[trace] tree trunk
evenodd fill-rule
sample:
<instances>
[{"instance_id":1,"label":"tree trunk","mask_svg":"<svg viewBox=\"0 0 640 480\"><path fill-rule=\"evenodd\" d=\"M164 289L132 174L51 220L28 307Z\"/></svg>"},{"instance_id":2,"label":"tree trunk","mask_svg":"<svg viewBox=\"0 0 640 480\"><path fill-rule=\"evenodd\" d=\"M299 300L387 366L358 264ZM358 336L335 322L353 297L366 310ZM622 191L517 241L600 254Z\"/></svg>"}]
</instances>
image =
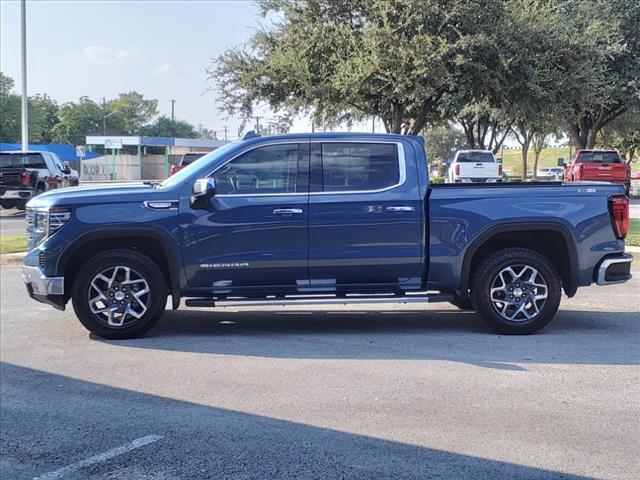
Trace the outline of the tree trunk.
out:
<instances>
[{"instance_id":1,"label":"tree trunk","mask_svg":"<svg viewBox=\"0 0 640 480\"><path fill-rule=\"evenodd\" d=\"M528 157L528 153L530 142L531 141L525 140L526 141L522 143L522 179L526 181L527 175Z\"/></svg>"},{"instance_id":2,"label":"tree trunk","mask_svg":"<svg viewBox=\"0 0 640 480\"><path fill-rule=\"evenodd\" d=\"M537 150L535 150L534 155L534 159L533 178L535 180L537 180L537 173L540 155L541 152Z\"/></svg>"}]
</instances>

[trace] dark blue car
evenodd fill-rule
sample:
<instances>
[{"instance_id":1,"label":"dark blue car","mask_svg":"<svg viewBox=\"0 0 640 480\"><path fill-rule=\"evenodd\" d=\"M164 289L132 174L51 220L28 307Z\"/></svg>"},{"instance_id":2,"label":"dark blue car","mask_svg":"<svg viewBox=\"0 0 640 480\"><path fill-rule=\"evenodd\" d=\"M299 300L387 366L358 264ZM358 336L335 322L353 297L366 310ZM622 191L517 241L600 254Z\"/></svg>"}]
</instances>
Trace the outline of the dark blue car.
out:
<instances>
[{"instance_id":1,"label":"dark blue car","mask_svg":"<svg viewBox=\"0 0 640 480\"><path fill-rule=\"evenodd\" d=\"M204 306L448 301L463 309L473 309L498 331L508 333L531 333L545 326L557 312L562 292L571 297L581 285L621 283L629 279L632 256L623 252L628 223L628 203L623 186L601 183L560 185L548 183L512 184L430 185L424 144L417 137L343 133L255 137L229 144L201 158L162 183L87 187L45 193L30 202L27 209L29 252L24 261L23 276L30 296L63 310L70 299L82 325L102 337L125 338L140 335L156 324L170 295L175 309L185 297L187 306Z\"/></svg>"}]
</instances>

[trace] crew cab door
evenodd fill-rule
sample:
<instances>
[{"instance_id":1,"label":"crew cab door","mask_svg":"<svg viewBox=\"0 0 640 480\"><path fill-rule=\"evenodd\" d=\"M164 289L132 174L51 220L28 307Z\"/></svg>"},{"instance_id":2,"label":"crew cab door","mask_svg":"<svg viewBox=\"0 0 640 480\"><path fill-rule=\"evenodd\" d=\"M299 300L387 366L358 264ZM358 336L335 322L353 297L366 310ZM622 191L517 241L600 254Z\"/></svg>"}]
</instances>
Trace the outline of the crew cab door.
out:
<instances>
[{"instance_id":1,"label":"crew cab door","mask_svg":"<svg viewBox=\"0 0 640 480\"><path fill-rule=\"evenodd\" d=\"M295 290L297 285L308 283L307 257L308 253L308 142L296 142L258 146L239 155L220 166L211 174L216 184L216 193L204 209L189 208L180 224L183 248L183 260L189 286L200 294L239 293L258 290Z\"/></svg>"},{"instance_id":2,"label":"crew cab door","mask_svg":"<svg viewBox=\"0 0 640 480\"><path fill-rule=\"evenodd\" d=\"M418 183L416 160L411 147L406 148L401 142L342 142L321 141L311 143L311 191L309 203L309 265L310 287L320 291L345 290L372 290L388 288L416 288L420 285L424 256L424 220L423 204Z\"/></svg>"}]
</instances>

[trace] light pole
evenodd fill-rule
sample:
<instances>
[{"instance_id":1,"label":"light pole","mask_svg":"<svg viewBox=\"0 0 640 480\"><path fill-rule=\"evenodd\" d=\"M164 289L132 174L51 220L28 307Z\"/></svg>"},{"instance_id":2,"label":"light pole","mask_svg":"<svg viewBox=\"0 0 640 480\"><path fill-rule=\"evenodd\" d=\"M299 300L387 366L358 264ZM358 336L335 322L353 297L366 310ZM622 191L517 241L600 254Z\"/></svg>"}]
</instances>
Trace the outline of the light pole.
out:
<instances>
[{"instance_id":1,"label":"light pole","mask_svg":"<svg viewBox=\"0 0 640 480\"><path fill-rule=\"evenodd\" d=\"M21 80L22 86L21 109L21 142L22 150L24 151L28 150L28 141L29 137L28 132L28 107L27 84L27 70L26 47L26 0L21 0L21 72L22 76Z\"/></svg>"}]
</instances>

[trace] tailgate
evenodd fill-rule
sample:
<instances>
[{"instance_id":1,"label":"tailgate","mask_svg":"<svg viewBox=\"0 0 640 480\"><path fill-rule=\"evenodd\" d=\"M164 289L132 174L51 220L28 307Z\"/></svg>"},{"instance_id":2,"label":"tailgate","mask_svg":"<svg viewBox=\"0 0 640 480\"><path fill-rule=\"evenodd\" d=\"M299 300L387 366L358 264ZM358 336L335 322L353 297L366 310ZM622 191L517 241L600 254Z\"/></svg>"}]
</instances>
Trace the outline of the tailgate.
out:
<instances>
[{"instance_id":1,"label":"tailgate","mask_svg":"<svg viewBox=\"0 0 640 480\"><path fill-rule=\"evenodd\" d=\"M582 163L578 165L580 170L579 176L580 180L594 180L605 181L626 182L629 178L629 170L627 165L623 163Z\"/></svg>"},{"instance_id":2,"label":"tailgate","mask_svg":"<svg viewBox=\"0 0 640 480\"><path fill-rule=\"evenodd\" d=\"M494 178L499 177L499 162L462 162L457 165L460 165L460 172L459 176L465 178Z\"/></svg>"},{"instance_id":3,"label":"tailgate","mask_svg":"<svg viewBox=\"0 0 640 480\"><path fill-rule=\"evenodd\" d=\"M8 187L22 187L22 174L24 171L24 169L13 168L9 167L10 168L0 168L0 186L5 188Z\"/></svg>"}]
</instances>

